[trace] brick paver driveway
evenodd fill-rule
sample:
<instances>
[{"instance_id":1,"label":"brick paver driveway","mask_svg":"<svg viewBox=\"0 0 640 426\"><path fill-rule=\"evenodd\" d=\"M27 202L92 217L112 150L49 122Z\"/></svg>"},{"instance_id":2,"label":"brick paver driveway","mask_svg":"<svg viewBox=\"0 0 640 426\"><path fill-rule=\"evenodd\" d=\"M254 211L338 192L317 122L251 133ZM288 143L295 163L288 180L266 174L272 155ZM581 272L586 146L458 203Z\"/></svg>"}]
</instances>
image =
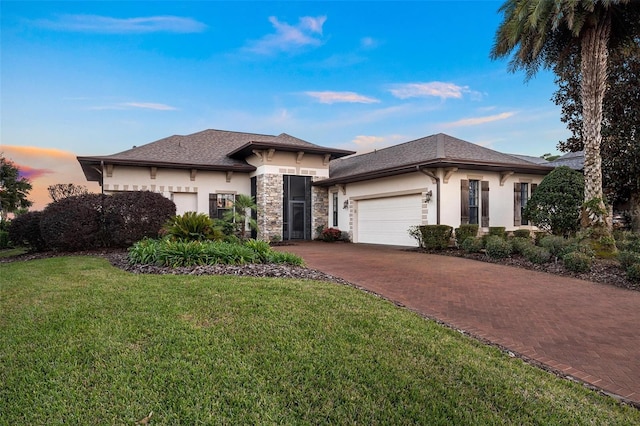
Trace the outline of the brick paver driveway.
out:
<instances>
[{"instance_id":1,"label":"brick paver driveway","mask_svg":"<svg viewBox=\"0 0 640 426\"><path fill-rule=\"evenodd\" d=\"M410 252L398 247L358 244L303 242L279 248L302 256L309 267L334 275L423 314L490 341L613 394L640 404L640 292L532 271L458 258Z\"/></svg>"}]
</instances>

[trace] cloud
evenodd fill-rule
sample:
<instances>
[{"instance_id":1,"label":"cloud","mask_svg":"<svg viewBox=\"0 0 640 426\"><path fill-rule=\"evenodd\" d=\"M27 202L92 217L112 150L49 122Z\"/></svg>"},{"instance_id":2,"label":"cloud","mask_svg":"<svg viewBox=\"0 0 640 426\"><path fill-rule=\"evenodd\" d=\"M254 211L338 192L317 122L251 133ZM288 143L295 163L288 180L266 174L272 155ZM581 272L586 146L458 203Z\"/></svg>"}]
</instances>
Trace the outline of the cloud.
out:
<instances>
[{"instance_id":1,"label":"cloud","mask_svg":"<svg viewBox=\"0 0 640 426\"><path fill-rule=\"evenodd\" d=\"M421 97L438 97L444 100L449 98L460 99L466 94L470 94L474 99L481 97L481 93L470 90L468 86L460 86L453 83L441 82L435 81L433 82L396 84L389 89L393 96L402 99Z\"/></svg>"},{"instance_id":2,"label":"cloud","mask_svg":"<svg viewBox=\"0 0 640 426\"><path fill-rule=\"evenodd\" d=\"M258 40L250 42L245 50L255 53L265 55L269 55L281 52L288 52L298 50L305 47L310 46L316 47L322 44L322 40L323 26L326 20L326 16L312 17L306 16L300 18L297 25L290 25L280 21L272 15L269 19L275 29L275 33L269 34Z\"/></svg>"},{"instance_id":3,"label":"cloud","mask_svg":"<svg viewBox=\"0 0 640 426\"><path fill-rule=\"evenodd\" d=\"M505 112L498 114L489 116L477 117L463 119L445 124L446 127L457 127L472 126L484 124L488 123L507 119L515 115L515 112Z\"/></svg>"},{"instance_id":4,"label":"cloud","mask_svg":"<svg viewBox=\"0 0 640 426\"><path fill-rule=\"evenodd\" d=\"M19 168L22 175L30 180L33 188L27 198L34 203L30 210L42 210L51 200L47 191L48 186L60 183L72 183L86 186L90 191L97 192L101 190L96 182L87 182L74 153L57 149L26 146L3 145L1 149L4 157L13 161Z\"/></svg>"},{"instance_id":5,"label":"cloud","mask_svg":"<svg viewBox=\"0 0 640 426\"><path fill-rule=\"evenodd\" d=\"M135 102L128 102L124 103L120 103L111 105L90 107L89 109L94 110L118 110L141 109L147 109L159 111L170 111L177 110L177 108L165 104L157 103Z\"/></svg>"},{"instance_id":6,"label":"cloud","mask_svg":"<svg viewBox=\"0 0 640 426\"><path fill-rule=\"evenodd\" d=\"M358 94L354 92L317 91L307 91L305 94L316 99L321 103L327 104L340 103L363 103L368 104L381 102L377 99Z\"/></svg>"},{"instance_id":7,"label":"cloud","mask_svg":"<svg viewBox=\"0 0 640 426\"><path fill-rule=\"evenodd\" d=\"M353 143L359 146L366 146L378 143L380 143L384 142L384 138L379 136L378 136L359 135L354 138Z\"/></svg>"},{"instance_id":8,"label":"cloud","mask_svg":"<svg viewBox=\"0 0 640 426\"><path fill-rule=\"evenodd\" d=\"M376 48L379 44L379 42L375 39L371 37L363 37L360 41L360 46L364 49L372 49Z\"/></svg>"},{"instance_id":9,"label":"cloud","mask_svg":"<svg viewBox=\"0 0 640 426\"><path fill-rule=\"evenodd\" d=\"M387 147L396 144L401 141L406 140L406 136L397 134L382 136L362 135L358 135L350 142L355 145L358 153L359 154L365 153L373 150Z\"/></svg>"},{"instance_id":10,"label":"cloud","mask_svg":"<svg viewBox=\"0 0 640 426\"><path fill-rule=\"evenodd\" d=\"M59 15L56 19L50 20L41 20L35 21L35 25L57 31L77 32L123 34L135 34L160 32L171 33L196 33L203 32L208 26L191 18L186 18L175 16L156 16L129 18L115 18L106 16L92 15Z\"/></svg>"}]
</instances>

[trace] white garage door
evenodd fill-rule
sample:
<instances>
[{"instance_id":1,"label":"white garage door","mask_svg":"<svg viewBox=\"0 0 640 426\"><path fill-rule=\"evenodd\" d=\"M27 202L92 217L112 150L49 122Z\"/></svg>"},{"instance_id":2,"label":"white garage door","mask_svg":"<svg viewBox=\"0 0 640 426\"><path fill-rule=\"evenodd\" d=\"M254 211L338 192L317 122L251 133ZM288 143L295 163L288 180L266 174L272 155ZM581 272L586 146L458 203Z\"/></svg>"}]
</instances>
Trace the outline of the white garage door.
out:
<instances>
[{"instance_id":1,"label":"white garage door","mask_svg":"<svg viewBox=\"0 0 640 426\"><path fill-rule=\"evenodd\" d=\"M414 195L402 196L363 200L358 201L357 208L357 218L358 242L365 243L410 246L417 246L417 241L408 234L408 227L420 225L422 216L421 194Z\"/></svg>"},{"instance_id":2,"label":"white garage door","mask_svg":"<svg viewBox=\"0 0 640 426\"><path fill-rule=\"evenodd\" d=\"M176 205L176 214L181 215L188 211L197 211L197 193L179 193L175 192L177 193L172 193L172 200Z\"/></svg>"}]
</instances>

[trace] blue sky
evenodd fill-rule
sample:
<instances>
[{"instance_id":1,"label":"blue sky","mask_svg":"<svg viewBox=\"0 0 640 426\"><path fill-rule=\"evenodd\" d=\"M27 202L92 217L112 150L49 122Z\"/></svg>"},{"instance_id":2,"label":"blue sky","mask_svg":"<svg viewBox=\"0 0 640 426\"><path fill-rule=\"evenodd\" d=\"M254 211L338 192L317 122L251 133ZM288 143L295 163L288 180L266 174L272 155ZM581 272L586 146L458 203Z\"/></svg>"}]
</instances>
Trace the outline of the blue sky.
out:
<instances>
[{"instance_id":1,"label":"blue sky","mask_svg":"<svg viewBox=\"0 0 640 426\"><path fill-rule=\"evenodd\" d=\"M570 135L559 118L559 109L550 99L555 89L553 74L544 70L527 83L523 73L509 74L506 60L492 62L488 57L501 16L497 12L502 2L487 1L357 2L221 2L215 1L63 2L1 1L1 150L28 172L39 192L45 184L73 181L86 185L74 155L107 155L175 134L187 134L210 128L272 134L286 133L322 145L363 152L442 132L504 152L537 155L556 152L556 143Z\"/></svg>"}]
</instances>

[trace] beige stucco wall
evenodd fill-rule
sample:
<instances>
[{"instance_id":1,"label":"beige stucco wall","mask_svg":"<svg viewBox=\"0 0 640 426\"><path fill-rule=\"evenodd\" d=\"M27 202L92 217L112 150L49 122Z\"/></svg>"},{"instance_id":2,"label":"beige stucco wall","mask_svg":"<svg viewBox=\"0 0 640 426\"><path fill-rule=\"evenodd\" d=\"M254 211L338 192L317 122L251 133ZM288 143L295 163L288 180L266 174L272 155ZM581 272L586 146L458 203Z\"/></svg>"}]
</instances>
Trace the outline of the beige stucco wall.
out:
<instances>
[{"instance_id":1,"label":"beige stucco wall","mask_svg":"<svg viewBox=\"0 0 640 426\"><path fill-rule=\"evenodd\" d=\"M524 182L539 184L544 176L521 174L513 174L503 179L500 173L476 170L462 170L451 173L445 184L446 170L438 169L434 172L440 179L440 194L441 212L440 223L454 227L459 227L461 206L460 183L461 179L473 179L489 181L489 212L490 226L504 226L507 230L522 229L533 229L533 226L514 226L514 182ZM414 172L396 176L333 186L328 189L329 194L337 191L338 197L338 228L353 234L357 225L357 201L362 199L386 197L401 195L419 194L423 197L430 190L433 195L430 202L423 204L423 219L422 224L437 224L436 202L437 184L429 177L420 172ZM332 227L333 197L329 196L328 224ZM343 208L346 200L348 208Z\"/></svg>"}]
</instances>

